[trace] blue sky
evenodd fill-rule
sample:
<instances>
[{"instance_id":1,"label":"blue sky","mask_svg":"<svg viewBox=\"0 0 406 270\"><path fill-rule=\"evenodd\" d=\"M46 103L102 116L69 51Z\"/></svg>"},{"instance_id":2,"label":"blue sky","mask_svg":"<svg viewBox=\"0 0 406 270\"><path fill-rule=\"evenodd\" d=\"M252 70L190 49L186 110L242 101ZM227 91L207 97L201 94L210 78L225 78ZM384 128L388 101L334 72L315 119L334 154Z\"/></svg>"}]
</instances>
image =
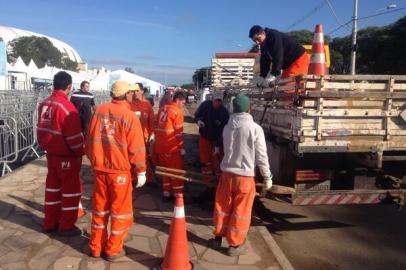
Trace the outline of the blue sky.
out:
<instances>
[{"instance_id":1,"label":"blue sky","mask_svg":"<svg viewBox=\"0 0 406 270\"><path fill-rule=\"evenodd\" d=\"M211 57L217 52L235 52L248 50L252 44L248 37L248 30L252 25L257 24L282 31L306 29L313 31L315 24L322 23L326 34L352 19L353 0L286 0L282 1L234 0L201 1L185 0L160 1L156 0L141 1L131 0L100 1L92 0L53 0L25 0L0 0L0 25L15 27L36 32L57 38L69 44L76 49L84 60L92 67L104 66L111 69L131 67L139 74L163 83L176 84L191 82L195 69L210 65ZM391 4L396 4L398 9L406 6L406 0L359 0L359 18L386 11L385 7ZM359 21L359 28L374 25L379 26L389 24L406 15L406 9ZM350 34L350 23L348 28L343 27L333 33L333 37Z\"/></svg>"}]
</instances>

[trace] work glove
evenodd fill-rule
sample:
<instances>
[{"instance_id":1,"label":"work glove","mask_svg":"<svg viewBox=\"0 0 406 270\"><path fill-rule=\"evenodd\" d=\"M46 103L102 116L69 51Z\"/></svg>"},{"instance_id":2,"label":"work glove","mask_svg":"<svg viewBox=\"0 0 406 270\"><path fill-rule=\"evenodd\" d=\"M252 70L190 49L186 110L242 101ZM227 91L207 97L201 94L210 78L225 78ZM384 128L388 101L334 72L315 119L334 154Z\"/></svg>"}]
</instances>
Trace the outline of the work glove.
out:
<instances>
[{"instance_id":1,"label":"work glove","mask_svg":"<svg viewBox=\"0 0 406 270\"><path fill-rule=\"evenodd\" d=\"M185 149L182 148L180 151L181 155L184 156L186 155L186 153Z\"/></svg>"},{"instance_id":2,"label":"work glove","mask_svg":"<svg viewBox=\"0 0 406 270\"><path fill-rule=\"evenodd\" d=\"M205 123L203 121L199 120L198 119L197 124L199 128L203 128L205 125Z\"/></svg>"},{"instance_id":3,"label":"work glove","mask_svg":"<svg viewBox=\"0 0 406 270\"><path fill-rule=\"evenodd\" d=\"M264 185L264 189L266 190L270 190L272 186L273 183L272 178L272 174L271 176L265 177L264 177L263 181Z\"/></svg>"},{"instance_id":4,"label":"work glove","mask_svg":"<svg viewBox=\"0 0 406 270\"><path fill-rule=\"evenodd\" d=\"M217 147L217 145L214 149L214 150L213 154L216 155L218 155L220 152L220 147Z\"/></svg>"},{"instance_id":5,"label":"work glove","mask_svg":"<svg viewBox=\"0 0 406 270\"><path fill-rule=\"evenodd\" d=\"M143 186L145 184L146 180L146 172L139 172L141 173L137 173L137 183L135 187L135 188L139 188Z\"/></svg>"},{"instance_id":6,"label":"work glove","mask_svg":"<svg viewBox=\"0 0 406 270\"><path fill-rule=\"evenodd\" d=\"M262 87L267 88L265 87L270 87L271 83L273 85L275 82L276 81L276 77L272 75L270 75L268 76L264 79L262 83Z\"/></svg>"}]
</instances>

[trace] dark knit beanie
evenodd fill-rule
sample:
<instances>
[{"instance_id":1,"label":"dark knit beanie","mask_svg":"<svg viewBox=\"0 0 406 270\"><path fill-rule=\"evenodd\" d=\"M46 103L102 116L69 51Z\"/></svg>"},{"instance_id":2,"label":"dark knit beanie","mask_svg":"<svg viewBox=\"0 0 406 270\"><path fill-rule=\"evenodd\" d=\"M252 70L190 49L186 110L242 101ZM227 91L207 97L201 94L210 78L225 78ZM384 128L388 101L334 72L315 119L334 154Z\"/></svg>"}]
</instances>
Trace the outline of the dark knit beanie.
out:
<instances>
[{"instance_id":1,"label":"dark knit beanie","mask_svg":"<svg viewBox=\"0 0 406 270\"><path fill-rule=\"evenodd\" d=\"M233 111L234 113L238 113L247 112L250 107L250 103L249 99L246 95L240 94L238 94L233 100Z\"/></svg>"}]
</instances>

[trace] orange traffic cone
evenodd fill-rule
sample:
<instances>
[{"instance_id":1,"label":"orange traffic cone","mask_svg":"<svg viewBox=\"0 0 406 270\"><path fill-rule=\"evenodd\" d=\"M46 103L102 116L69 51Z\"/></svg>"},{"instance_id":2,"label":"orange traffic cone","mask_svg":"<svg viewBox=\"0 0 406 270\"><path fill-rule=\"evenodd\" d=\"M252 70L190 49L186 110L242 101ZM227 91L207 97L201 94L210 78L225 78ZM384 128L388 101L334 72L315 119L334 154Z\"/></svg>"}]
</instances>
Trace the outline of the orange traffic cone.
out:
<instances>
[{"instance_id":1,"label":"orange traffic cone","mask_svg":"<svg viewBox=\"0 0 406 270\"><path fill-rule=\"evenodd\" d=\"M172 219L168 241L166 247L165 256L160 266L162 270L189 270L193 269L193 264L189 261L188 243L187 238L185 217L183 197L182 193L175 194L176 198L173 217Z\"/></svg>"},{"instance_id":2,"label":"orange traffic cone","mask_svg":"<svg viewBox=\"0 0 406 270\"><path fill-rule=\"evenodd\" d=\"M315 30L313 42L312 47L310 62L308 70L308 74L319 75L325 75L326 67L325 69L325 65L326 59L325 61L324 43L323 28L321 24L317 24Z\"/></svg>"},{"instance_id":3,"label":"orange traffic cone","mask_svg":"<svg viewBox=\"0 0 406 270\"><path fill-rule=\"evenodd\" d=\"M84 211L83 206L79 200L78 211L78 218L80 218L84 216L85 216L86 212Z\"/></svg>"}]
</instances>

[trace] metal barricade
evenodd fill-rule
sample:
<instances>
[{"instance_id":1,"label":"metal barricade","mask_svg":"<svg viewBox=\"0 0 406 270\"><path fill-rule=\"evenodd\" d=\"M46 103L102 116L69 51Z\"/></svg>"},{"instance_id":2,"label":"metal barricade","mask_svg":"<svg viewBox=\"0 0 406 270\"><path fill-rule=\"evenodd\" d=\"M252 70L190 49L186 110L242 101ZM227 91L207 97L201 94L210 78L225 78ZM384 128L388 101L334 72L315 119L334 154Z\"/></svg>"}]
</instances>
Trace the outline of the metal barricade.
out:
<instances>
[{"instance_id":1,"label":"metal barricade","mask_svg":"<svg viewBox=\"0 0 406 270\"><path fill-rule=\"evenodd\" d=\"M97 104L102 104L110 101L111 99L110 92L108 91L94 91L93 93L94 95L96 105Z\"/></svg>"},{"instance_id":2,"label":"metal barricade","mask_svg":"<svg viewBox=\"0 0 406 270\"><path fill-rule=\"evenodd\" d=\"M39 157L36 133L37 112L38 104L52 93L48 91L28 91L9 90L5 91L0 91L0 167L1 172L0 176L12 171L10 164L19 161L23 161L28 157ZM111 100L109 92L94 92L96 104L100 104Z\"/></svg>"},{"instance_id":3,"label":"metal barricade","mask_svg":"<svg viewBox=\"0 0 406 270\"><path fill-rule=\"evenodd\" d=\"M0 94L0 116L3 123L1 126L1 132L2 136L0 154L1 176L11 171L9 164L19 161L24 161L29 156L33 156L40 157L36 149L36 113L39 94L31 91L14 91L2 91Z\"/></svg>"},{"instance_id":4,"label":"metal barricade","mask_svg":"<svg viewBox=\"0 0 406 270\"><path fill-rule=\"evenodd\" d=\"M14 118L6 116L0 116L0 161L1 177L7 172L11 172L11 169L8 164L15 162L18 158L18 141L17 137L18 131L17 122Z\"/></svg>"}]
</instances>

